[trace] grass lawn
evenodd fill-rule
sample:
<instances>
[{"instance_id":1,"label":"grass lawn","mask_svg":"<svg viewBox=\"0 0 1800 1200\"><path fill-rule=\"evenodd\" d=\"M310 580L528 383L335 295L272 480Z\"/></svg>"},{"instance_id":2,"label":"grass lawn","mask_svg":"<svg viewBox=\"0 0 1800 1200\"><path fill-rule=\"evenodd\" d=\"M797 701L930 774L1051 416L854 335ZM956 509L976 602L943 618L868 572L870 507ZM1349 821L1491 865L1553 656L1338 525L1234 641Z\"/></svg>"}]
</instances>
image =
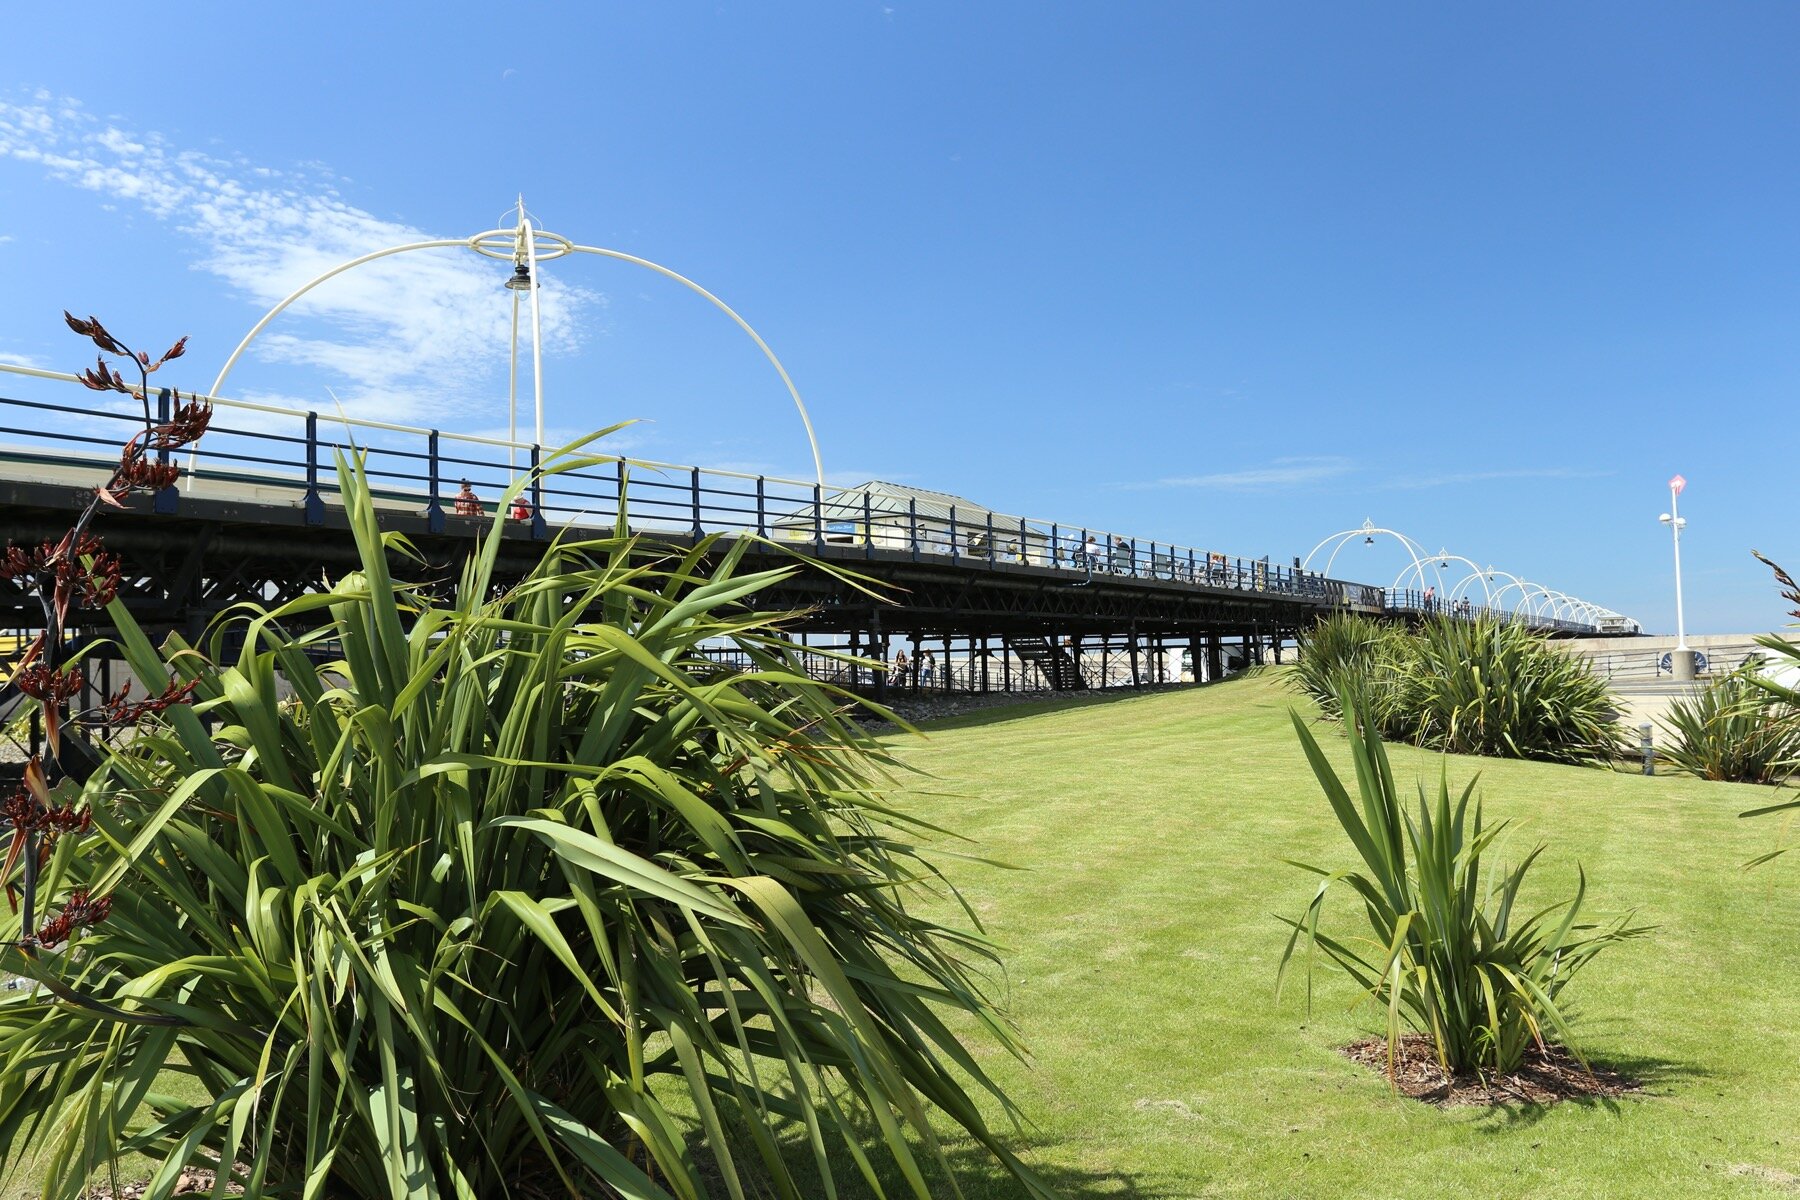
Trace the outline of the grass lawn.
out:
<instances>
[{"instance_id":1,"label":"grass lawn","mask_svg":"<svg viewBox=\"0 0 1800 1200\"><path fill-rule=\"evenodd\" d=\"M1770 800L1766 788L1391 750L1400 779L1435 774L1446 760L1454 783L1479 770L1489 815L1515 821L1509 860L1541 838L1550 844L1529 885L1544 900L1572 892L1577 860L1588 870L1590 913L1632 908L1658 932L1605 952L1569 991L1587 1053L1649 1082L1646 1093L1615 1102L1446 1112L1394 1096L1381 1078L1341 1058L1336 1048L1382 1024L1346 979L1322 967L1310 1017L1301 980L1276 1004L1273 981L1287 931L1271 914L1298 915L1315 883L1281 858L1348 867L1353 858L1298 748L1287 712L1305 703L1273 672L1200 690L990 711L933 726L926 741L902 744L905 759L932 776L911 788L910 808L978 840L980 852L1028 870L943 860L1007 954L1002 996L1036 1056L1030 1068L987 1056L1036 1128L1022 1138L1029 1160L1072 1196L1167 1197L1222 1196L1770 1196L1800 1192L1800 852L1747 873L1742 864L1777 844L1779 819L1739 820L1736 813ZM1014 1197L1015 1187L974 1170L970 1195ZM1347 743L1328 728L1320 739L1349 777ZM1334 900L1338 930L1357 927L1347 891Z\"/></svg>"},{"instance_id":2,"label":"grass lawn","mask_svg":"<svg viewBox=\"0 0 1800 1200\"><path fill-rule=\"evenodd\" d=\"M1015 1140L1029 1162L1070 1199L1165 1200L1192 1197L1770 1197L1800 1194L1800 854L1746 873L1743 863L1777 844L1779 819L1740 821L1735 814L1771 800L1766 788L1390 750L1402 781L1448 767L1454 783L1480 771L1489 815L1516 822L1508 858L1548 841L1530 886L1540 900L1567 896L1578 860L1588 869L1590 913L1633 908L1659 931L1605 952L1569 991L1587 1053L1648 1082L1646 1092L1619 1101L1444 1111L1395 1096L1382 1078L1341 1058L1337 1048L1382 1024L1347 981L1322 964L1310 1017L1300 977L1277 1005L1273 982L1287 932L1273 914L1298 915L1316 884L1282 857L1348 867L1353 857L1299 749L1287 713L1306 704L1274 671L1203 689L1002 708L935 724L926 739L892 738L905 760L924 771L899 799L917 814L976 839L969 849L1024 870L935 854L1005 950L1006 975L995 987L1035 1054L1027 1068L973 1036L986 1063L1036 1125ZM945 1134L970 1200L1019 1200L1022 1194L965 1141ZM1358 930L1348 891L1333 900L1334 931ZM36 1196L26 1171L0 1184L0 1200ZM1329 726L1320 741L1349 777L1347 743ZM850 1163L842 1162L840 1197L868 1196ZM150 1166L135 1158L121 1165L121 1179L143 1178Z\"/></svg>"}]
</instances>

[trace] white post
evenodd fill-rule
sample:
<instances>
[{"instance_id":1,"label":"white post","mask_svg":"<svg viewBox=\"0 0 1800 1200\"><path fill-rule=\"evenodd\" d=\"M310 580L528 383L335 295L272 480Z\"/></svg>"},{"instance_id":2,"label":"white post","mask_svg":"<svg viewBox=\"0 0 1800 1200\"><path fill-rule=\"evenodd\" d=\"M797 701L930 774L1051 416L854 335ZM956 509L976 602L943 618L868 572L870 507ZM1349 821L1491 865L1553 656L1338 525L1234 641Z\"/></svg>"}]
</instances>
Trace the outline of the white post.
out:
<instances>
[{"instance_id":1,"label":"white post","mask_svg":"<svg viewBox=\"0 0 1800 1200\"><path fill-rule=\"evenodd\" d=\"M1675 575L1675 589L1678 636L1676 653L1687 653L1688 647L1685 638L1685 630L1682 591L1680 555L1680 534L1683 523L1678 514L1678 504L1679 488L1671 487L1671 524L1673 536L1673 544Z\"/></svg>"},{"instance_id":2,"label":"white post","mask_svg":"<svg viewBox=\"0 0 1800 1200\"><path fill-rule=\"evenodd\" d=\"M1677 473L1669 482L1671 501L1670 512L1663 514L1660 520L1670 526L1672 532L1675 574L1677 630L1677 644L1670 655L1671 675L1677 682L1692 682L1696 672L1695 655L1690 651L1686 642L1680 564L1680 534L1685 522L1678 514L1678 499L1686 484L1685 478Z\"/></svg>"},{"instance_id":3,"label":"white post","mask_svg":"<svg viewBox=\"0 0 1800 1200\"><path fill-rule=\"evenodd\" d=\"M516 451L517 433L517 372L519 313L519 301L517 291L511 293L511 332L509 378L509 462L510 474L515 477L517 473Z\"/></svg>"},{"instance_id":4,"label":"white post","mask_svg":"<svg viewBox=\"0 0 1800 1200\"><path fill-rule=\"evenodd\" d=\"M539 292L541 284L538 273L538 263L535 251L535 231L528 217L522 217L525 226L528 267L531 279L530 300L533 353L535 418L534 444L541 449L544 443L544 414L542 380L542 360ZM523 208L521 197L521 213Z\"/></svg>"}]
</instances>

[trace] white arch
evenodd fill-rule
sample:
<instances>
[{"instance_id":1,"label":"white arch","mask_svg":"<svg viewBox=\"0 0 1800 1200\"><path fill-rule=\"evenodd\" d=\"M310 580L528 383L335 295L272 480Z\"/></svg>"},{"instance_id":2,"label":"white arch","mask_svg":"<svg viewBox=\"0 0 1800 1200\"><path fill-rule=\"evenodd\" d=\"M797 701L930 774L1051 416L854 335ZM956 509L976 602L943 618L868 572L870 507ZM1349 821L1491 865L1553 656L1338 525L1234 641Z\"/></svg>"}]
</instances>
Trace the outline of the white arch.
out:
<instances>
[{"instance_id":1,"label":"white arch","mask_svg":"<svg viewBox=\"0 0 1800 1200\"><path fill-rule=\"evenodd\" d=\"M1523 587L1524 581L1511 573L1490 565L1485 571L1485 578L1488 582L1492 582L1496 576L1503 576L1509 581L1508 585L1490 593L1489 597L1488 606L1497 611L1505 611L1498 608L1496 603L1505 592L1515 586Z\"/></svg>"},{"instance_id":2,"label":"white arch","mask_svg":"<svg viewBox=\"0 0 1800 1200\"><path fill-rule=\"evenodd\" d=\"M1558 616L1557 598L1561 594L1536 583L1529 585L1535 590L1535 596L1532 607L1532 612L1535 617L1542 618L1546 615L1546 608L1553 619Z\"/></svg>"},{"instance_id":3,"label":"white arch","mask_svg":"<svg viewBox=\"0 0 1800 1200\"><path fill-rule=\"evenodd\" d=\"M1467 565L1475 574L1464 578L1457 586L1458 590L1472 578L1478 579L1483 583L1484 595L1489 593L1485 577L1478 566L1470 559L1441 550L1428 556L1423 563L1415 562L1412 567L1404 568L1393 584L1394 590L1399 590L1404 580L1410 577L1416 578L1422 591L1427 586L1433 586L1423 573L1424 568L1434 561L1441 567L1447 566L1449 562L1454 561ZM1457 598L1457 592L1447 589L1442 594L1446 604Z\"/></svg>"},{"instance_id":4,"label":"white arch","mask_svg":"<svg viewBox=\"0 0 1800 1200\"><path fill-rule=\"evenodd\" d=\"M610 258L647 268L684 286L706 299L735 322L752 340L776 370L799 412L808 439L819 487L824 488L822 459L810 416L788 372L768 344L746 320L716 295L689 278L652 261L617 250L575 244L560 236L532 229L528 238L534 263L569 253L585 253ZM430 249L464 247L490 257L501 257L495 250L505 247L508 259L520 230L494 229L464 239L439 239L410 243L379 250L345 262L316 277L285 298L260 319L230 355L210 389L211 396L218 396L238 359L275 317L309 292L339 274L372 261L399 254ZM552 243L553 253L537 257L535 247L539 237Z\"/></svg>"},{"instance_id":5,"label":"white arch","mask_svg":"<svg viewBox=\"0 0 1800 1200\"><path fill-rule=\"evenodd\" d=\"M1372 543L1376 535L1394 538L1407 552L1411 565L1401 569L1388 591L1400 591L1412 580L1421 588L1433 585L1426 568L1435 561L1441 568L1453 560L1469 568L1469 573L1444 593L1444 600L1453 602L1464 596L1476 582L1482 586L1485 609L1509 620L1583 622L1597 629L1601 615L1619 616L1587 601L1540 585L1490 565L1484 568L1471 559L1442 550L1432 554L1418 541L1396 530L1376 526L1368 518L1361 526L1333 533L1316 544L1302 561L1302 568L1310 570L1312 562L1329 548L1322 573L1331 577L1339 552L1358 537ZM1505 599L1516 589L1519 598L1508 610ZM1490 586L1501 576L1509 582L1497 588Z\"/></svg>"},{"instance_id":6,"label":"white arch","mask_svg":"<svg viewBox=\"0 0 1800 1200\"><path fill-rule=\"evenodd\" d=\"M1336 542L1321 573L1329 578L1338 552L1355 537L1363 537L1371 541L1376 534L1394 538L1406 549L1416 568L1420 565L1424 547L1406 535L1394 530L1375 526L1367 518L1361 527L1332 534L1313 547L1302 563L1302 570L1309 569L1312 560L1327 543Z\"/></svg>"}]
</instances>

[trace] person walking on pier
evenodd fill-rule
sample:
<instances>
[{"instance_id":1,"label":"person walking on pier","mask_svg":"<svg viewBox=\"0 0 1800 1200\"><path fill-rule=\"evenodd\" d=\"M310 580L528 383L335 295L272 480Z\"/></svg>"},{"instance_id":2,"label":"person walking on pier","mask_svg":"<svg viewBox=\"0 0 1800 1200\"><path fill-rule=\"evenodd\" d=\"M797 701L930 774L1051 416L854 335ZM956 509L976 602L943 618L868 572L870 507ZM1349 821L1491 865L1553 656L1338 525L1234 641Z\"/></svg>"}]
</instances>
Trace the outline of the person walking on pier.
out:
<instances>
[{"instance_id":1,"label":"person walking on pier","mask_svg":"<svg viewBox=\"0 0 1800 1200\"><path fill-rule=\"evenodd\" d=\"M910 662L904 647L900 647L897 651L893 662L892 671L894 681L897 686L906 686Z\"/></svg>"},{"instance_id":2,"label":"person walking on pier","mask_svg":"<svg viewBox=\"0 0 1800 1200\"><path fill-rule=\"evenodd\" d=\"M935 659L932 650L926 649L921 651L918 661L919 686L928 688L933 685L935 678Z\"/></svg>"}]
</instances>

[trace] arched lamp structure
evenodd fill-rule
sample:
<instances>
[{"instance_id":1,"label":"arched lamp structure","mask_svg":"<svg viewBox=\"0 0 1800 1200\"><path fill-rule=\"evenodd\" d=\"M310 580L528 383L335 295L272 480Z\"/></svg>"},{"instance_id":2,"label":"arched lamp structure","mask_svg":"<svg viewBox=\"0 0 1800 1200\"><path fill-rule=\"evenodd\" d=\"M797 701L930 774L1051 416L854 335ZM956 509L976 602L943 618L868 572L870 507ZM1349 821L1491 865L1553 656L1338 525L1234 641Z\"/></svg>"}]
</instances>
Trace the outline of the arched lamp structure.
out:
<instances>
[{"instance_id":1,"label":"arched lamp structure","mask_svg":"<svg viewBox=\"0 0 1800 1200\"><path fill-rule=\"evenodd\" d=\"M1335 559L1342 548L1357 537L1361 537L1371 542L1376 535L1389 537L1397 541L1407 550L1415 569L1422 571L1423 559L1427 557L1424 546L1404 534L1394 530L1375 526L1367 518L1361 527L1349 530L1340 531L1321 540L1306 556L1302 563L1302 570L1309 569L1313 558L1328 545L1333 546L1321 573L1329 578Z\"/></svg>"},{"instance_id":2,"label":"arched lamp structure","mask_svg":"<svg viewBox=\"0 0 1800 1200\"><path fill-rule=\"evenodd\" d=\"M1330 547L1321 573L1330 576L1338 553L1358 537L1371 544L1378 535L1396 540L1406 550L1411 563L1396 575L1390 591L1398 591L1415 582L1420 590L1432 585L1426 568L1435 563L1442 568L1455 561L1470 569L1469 573L1442 594L1447 603L1454 603L1479 583L1484 593L1484 608L1506 617L1550 618L1560 620L1580 619L1599 630L1602 617L1629 621L1615 611L1535 583L1492 566L1482 567L1469 558L1443 550L1429 553L1423 544L1396 530L1376 526L1367 519L1361 526L1333 533L1316 544L1302 562L1302 569L1310 569L1313 559ZM1508 595L1516 590L1520 597L1510 610L1505 606ZM1497 578L1505 578L1506 584L1494 588Z\"/></svg>"},{"instance_id":3,"label":"arched lamp structure","mask_svg":"<svg viewBox=\"0 0 1800 1200\"><path fill-rule=\"evenodd\" d=\"M1466 577L1457 586L1458 590L1472 578L1482 582L1485 597L1491 598L1491 592L1487 586L1486 579L1477 564L1464 557L1442 550L1430 556L1422 563L1416 561L1412 566L1403 569L1394 581L1393 590L1399 590L1407 579L1416 578L1421 591L1431 584L1422 571L1434 561L1442 568L1454 561L1468 566L1474 575ZM1449 603L1457 598L1457 592L1447 589L1443 592L1445 602Z\"/></svg>"},{"instance_id":4,"label":"arched lamp structure","mask_svg":"<svg viewBox=\"0 0 1800 1200\"><path fill-rule=\"evenodd\" d=\"M711 291L691 279L659 263L615 249L578 244L565 237L535 227L520 200L518 225L512 229L496 228L462 239L433 239L394 246L353 258L315 277L283 299L259 320L228 357L209 393L218 397L238 359L277 316L318 286L339 275L370 262L405 253L448 248L466 248L485 257L508 260L525 271L531 297L534 375L535 443L541 446L544 440L541 341L538 315L538 264L571 254L590 254L642 267L684 286L724 313L752 340L778 374L798 412L806 433L819 487L825 486L822 458L809 413L789 373L769 345L743 317ZM516 381L518 298L515 290L513 324L513 376Z\"/></svg>"}]
</instances>

